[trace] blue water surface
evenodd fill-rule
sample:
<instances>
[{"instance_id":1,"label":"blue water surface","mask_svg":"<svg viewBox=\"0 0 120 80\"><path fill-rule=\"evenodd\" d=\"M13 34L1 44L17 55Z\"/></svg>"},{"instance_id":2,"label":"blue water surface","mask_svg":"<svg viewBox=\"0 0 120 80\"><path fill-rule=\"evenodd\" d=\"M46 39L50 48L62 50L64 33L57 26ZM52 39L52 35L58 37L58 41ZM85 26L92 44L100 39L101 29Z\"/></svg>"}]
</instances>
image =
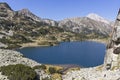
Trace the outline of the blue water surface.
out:
<instances>
[{"instance_id":1,"label":"blue water surface","mask_svg":"<svg viewBox=\"0 0 120 80\"><path fill-rule=\"evenodd\" d=\"M23 55L38 62L46 64L74 64L85 67L91 67L103 64L105 53L106 46L104 44L90 41L84 41L82 42L63 42L56 46L46 47L29 47L16 50L20 52L23 54Z\"/></svg>"}]
</instances>

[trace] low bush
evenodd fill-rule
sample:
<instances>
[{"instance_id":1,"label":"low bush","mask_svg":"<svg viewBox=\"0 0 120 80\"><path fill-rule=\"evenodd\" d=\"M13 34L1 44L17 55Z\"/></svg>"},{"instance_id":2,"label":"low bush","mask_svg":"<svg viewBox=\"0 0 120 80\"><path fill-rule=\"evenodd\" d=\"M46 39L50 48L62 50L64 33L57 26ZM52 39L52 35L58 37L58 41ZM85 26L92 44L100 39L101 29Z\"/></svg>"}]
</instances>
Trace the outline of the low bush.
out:
<instances>
[{"instance_id":1,"label":"low bush","mask_svg":"<svg viewBox=\"0 0 120 80\"><path fill-rule=\"evenodd\" d=\"M52 67L49 67L49 73L52 74L56 73L57 71L56 72L56 68Z\"/></svg>"},{"instance_id":2,"label":"low bush","mask_svg":"<svg viewBox=\"0 0 120 80\"><path fill-rule=\"evenodd\" d=\"M20 64L15 64L17 65L12 65L4 66L0 67L0 71L2 72L2 75L8 76L8 79L11 80L36 80L37 76L36 72L31 68L31 67Z\"/></svg>"}]
</instances>

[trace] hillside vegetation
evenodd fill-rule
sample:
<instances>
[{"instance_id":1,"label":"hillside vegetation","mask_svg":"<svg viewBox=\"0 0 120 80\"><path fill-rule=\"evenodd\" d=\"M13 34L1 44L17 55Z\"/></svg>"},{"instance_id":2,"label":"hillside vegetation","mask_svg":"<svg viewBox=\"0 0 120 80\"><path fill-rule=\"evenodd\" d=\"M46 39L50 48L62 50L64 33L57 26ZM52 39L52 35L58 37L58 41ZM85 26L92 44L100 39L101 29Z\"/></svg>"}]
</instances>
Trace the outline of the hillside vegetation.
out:
<instances>
[{"instance_id":1,"label":"hillside vegetation","mask_svg":"<svg viewBox=\"0 0 120 80\"><path fill-rule=\"evenodd\" d=\"M17 11L12 10L8 4L6 3L0 3L0 44L3 46L0 46L2 48L13 48L31 46L52 46L64 41L78 41L92 39L101 39L109 37L109 35L108 35L110 31L108 26L110 25L104 23L104 25L100 26L101 22L97 22L88 18L81 18L71 19L60 21L60 22L48 19L42 19L38 17L31 12L27 9L24 9Z\"/></svg>"}]
</instances>

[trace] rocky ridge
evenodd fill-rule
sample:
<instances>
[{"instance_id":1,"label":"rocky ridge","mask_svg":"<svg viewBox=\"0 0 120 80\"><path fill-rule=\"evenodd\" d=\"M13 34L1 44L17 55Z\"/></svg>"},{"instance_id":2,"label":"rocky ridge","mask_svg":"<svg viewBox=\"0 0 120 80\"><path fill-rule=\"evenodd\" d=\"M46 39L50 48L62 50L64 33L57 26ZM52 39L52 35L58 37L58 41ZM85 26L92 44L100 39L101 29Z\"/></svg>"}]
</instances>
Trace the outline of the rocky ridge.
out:
<instances>
[{"instance_id":1,"label":"rocky ridge","mask_svg":"<svg viewBox=\"0 0 120 80\"><path fill-rule=\"evenodd\" d=\"M64 29L57 26L58 25L57 21L52 20L48 19L42 19L38 17L31 12L27 9L24 9L17 11L12 10L8 4L6 3L0 3L0 38L1 48L15 48L23 46L23 45L20 44L34 43L36 44L31 46L34 46L39 45L39 44L44 46L45 45L49 45L47 46L53 45L62 41L81 40L82 38L80 40L80 34L77 34L73 32L65 30Z\"/></svg>"},{"instance_id":2,"label":"rocky ridge","mask_svg":"<svg viewBox=\"0 0 120 80\"><path fill-rule=\"evenodd\" d=\"M40 23L41 19L41 18L38 17L31 12L27 9L23 9L18 11L17 12L18 16L22 16L20 15L25 16L31 18L36 21L39 21Z\"/></svg>"},{"instance_id":3,"label":"rocky ridge","mask_svg":"<svg viewBox=\"0 0 120 80\"><path fill-rule=\"evenodd\" d=\"M34 42L33 43L36 41L40 41L41 44L41 40L35 40L39 38L45 39L44 41L56 42L63 41L72 41L88 39L99 39L108 38L111 31L111 24L107 24L104 22L99 21L91 19L92 18L84 17L80 17L67 19L59 21L55 21L50 19L43 19L35 15L27 9L24 9L16 11L12 10L8 4L6 3L0 3L0 43L4 45L0 46L0 47L4 48L2 47L11 48L18 47L22 46L19 44L24 43ZM54 33L52 33L51 26L54 31ZM47 27L47 30L42 28ZM52 39L56 39L56 41L54 40L50 40ZM56 30L57 28L57 32ZM49 29L49 33L48 31ZM74 40L73 38L74 36ZM66 36L68 37L65 37Z\"/></svg>"},{"instance_id":4,"label":"rocky ridge","mask_svg":"<svg viewBox=\"0 0 120 80\"><path fill-rule=\"evenodd\" d=\"M92 34L90 35L94 34L97 35L101 35L105 37L106 36L108 36L111 31L112 25L110 24L111 22L106 20L106 19L103 18L98 16L99 15L93 14L95 15L91 14L86 17L81 17L71 18L65 19L59 22L58 26L71 31L78 33L87 34L85 35L89 35Z\"/></svg>"}]
</instances>

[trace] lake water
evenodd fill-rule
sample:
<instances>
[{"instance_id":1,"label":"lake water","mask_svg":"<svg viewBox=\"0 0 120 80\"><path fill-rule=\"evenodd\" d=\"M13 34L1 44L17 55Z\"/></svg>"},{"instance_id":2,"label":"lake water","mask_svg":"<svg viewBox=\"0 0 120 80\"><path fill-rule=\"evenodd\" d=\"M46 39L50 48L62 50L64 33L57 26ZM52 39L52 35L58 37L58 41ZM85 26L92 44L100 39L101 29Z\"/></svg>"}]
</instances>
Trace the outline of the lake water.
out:
<instances>
[{"instance_id":1,"label":"lake water","mask_svg":"<svg viewBox=\"0 0 120 80\"><path fill-rule=\"evenodd\" d=\"M20 51L25 56L38 62L46 64L74 64L85 67L91 67L96 66L102 64L103 64L105 52L106 46L103 44L95 42L88 41L84 41L82 42L64 42L57 46L45 47L33 47L25 48L17 50L18 51Z\"/></svg>"}]
</instances>

